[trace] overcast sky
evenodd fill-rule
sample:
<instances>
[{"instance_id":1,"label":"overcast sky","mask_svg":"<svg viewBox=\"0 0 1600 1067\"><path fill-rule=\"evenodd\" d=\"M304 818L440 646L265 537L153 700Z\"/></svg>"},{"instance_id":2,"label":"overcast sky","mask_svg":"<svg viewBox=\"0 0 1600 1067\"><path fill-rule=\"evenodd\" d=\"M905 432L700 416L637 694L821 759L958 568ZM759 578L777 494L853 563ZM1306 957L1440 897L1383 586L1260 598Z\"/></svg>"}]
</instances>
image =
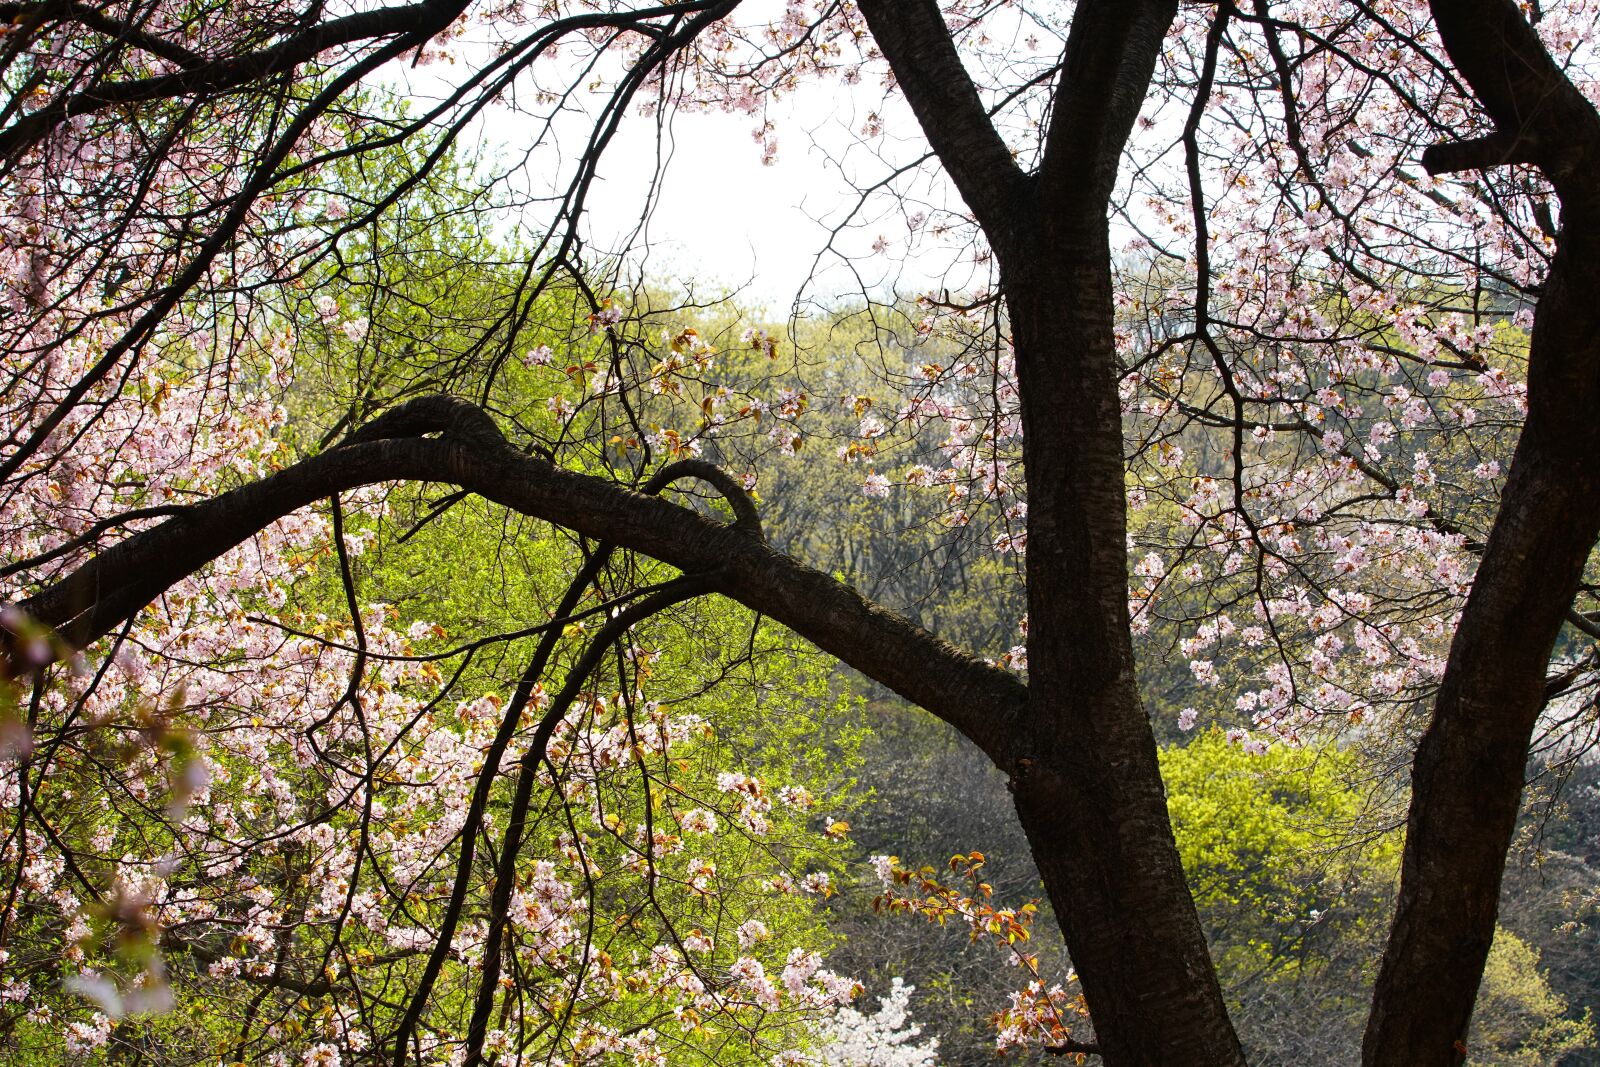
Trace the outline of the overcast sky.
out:
<instances>
[{"instance_id":1,"label":"overcast sky","mask_svg":"<svg viewBox=\"0 0 1600 1067\"><path fill-rule=\"evenodd\" d=\"M884 202L873 203L848 231L833 239L834 247L854 262L847 269L836 255L817 256L830 244L830 231L859 199L845 175L866 183L881 178L888 168L874 153L883 142L863 139L858 132L874 106L881 106L881 89L850 92L836 82L808 85L770 110L779 149L772 165L763 165L761 147L752 136L758 120L745 114L685 113L674 116L662 146L671 156L655 212L645 233L649 241L647 266L652 274L744 287L745 296L777 313L786 311L815 268L818 273L806 295L824 299L894 282L903 292L926 289L934 283L925 264L908 269L899 260L907 234L903 213ZM637 218L656 159L656 128L650 120L634 117L608 151L591 209L591 228L600 239L626 232ZM889 150L915 151L914 142L889 142ZM872 247L882 237L889 253L874 255Z\"/></svg>"},{"instance_id":2,"label":"overcast sky","mask_svg":"<svg viewBox=\"0 0 1600 1067\"><path fill-rule=\"evenodd\" d=\"M813 80L766 106L779 149L771 165L764 165L762 146L753 135L762 117L739 113L682 111L672 116L658 147L668 158L652 217L635 249L636 261L652 279L692 283L698 292L738 288L742 302L781 317L799 295L824 302L859 294L912 296L942 288L960 291L973 276L968 250L939 250L924 229L922 250L909 256L907 214L937 218L941 208L962 206L937 169L900 184L907 203L880 194L861 208L854 184L870 185L927 150L914 119L898 96L886 102L883 86L870 74L848 87L837 76ZM586 141L609 88L604 75L562 72L559 60L541 62L539 81L555 87L588 80L600 91L573 93L540 149L525 157L527 147L548 132L534 116L508 108L485 111L474 125L478 147L505 163L528 160L519 180L541 197L565 190L577 148ZM588 235L596 252L615 249L636 226L657 166L657 122L636 112L631 112L605 153L588 205ZM496 47L488 38L453 43L461 63L390 67L376 80L412 103L414 112L444 96L478 49L487 57ZM739 12L746 26L782 14L782 0L750 0ZM882 133L866 133L869 116L879 112ZM550 221L526 216L521 223L536 228ZM848 214L852 225L833 233Z\"/></svg>"}]
</instances>

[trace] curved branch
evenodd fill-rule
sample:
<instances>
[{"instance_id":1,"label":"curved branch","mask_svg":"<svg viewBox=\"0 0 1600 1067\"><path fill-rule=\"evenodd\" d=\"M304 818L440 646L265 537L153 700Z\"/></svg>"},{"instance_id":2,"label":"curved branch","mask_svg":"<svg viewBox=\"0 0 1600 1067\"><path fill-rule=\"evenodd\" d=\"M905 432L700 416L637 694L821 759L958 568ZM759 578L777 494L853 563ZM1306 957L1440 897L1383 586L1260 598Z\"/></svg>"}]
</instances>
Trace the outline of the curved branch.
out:
<instances>
[{"instance_id":1,"label":"curved branch","mask_svg":"<svg viewBox=\"0 0 1600 1067\"><path fill-rule=\"evenodd\" d=\"M392 1042L396 1067L404 1067L408 1047L451 946L464 908L475 852L475 844L500 763L556 647L562 627L555 624L544 631L531 660L519 682L484 759L460 833L461 844L450 899L440 923L434 947L414 987L406 1009ZM369 433L391 433L410 418L419 426L439 425L459 427L458 432L483 435L491 443L500 436L490 420L476 407L446 398L424 398L409 414L397 410L390 420ZM697 477L720 486L736 514L736 525L760 534L759 517L750 498L726 473L703 461L687 460L661 468L646 485L645 493L652 496L684 477ZM616 546L602 543L573 578L555 611L554 620L571 618L585 592L608 562ZM514 867L516 848L510 842L511 826L520 834L520 816L514 814L496 874L496 901L501 883L509 884L511 868L499 869L509 863ZM541 723L540 759L551 735ZM496 924L504 925L504 908L494 912ZM486 974L490 959L498 958L498 951L485 954ZM523 781L531 780L532 769L524 768ZM633 605L616 618L630 618ZM519 781L517 797L523 797L523 786ZM491 941L497 941L499 933L492 931ZM564 705L554 721L566 713ZM481 1029L476 1037L481 1047ZM663 588L650 597L667 592ZM525 814L526 799L520 801Z\"/></svg>"},{"instance_id":2,"label":"curved branch","mask_svg":"<svg viewBox=\"0 0 1600 1067\"><path fill-rule=\"evenodd\" d=\"M711 591L710 575L696 575L679 578L675 583L626 608L606 622L568 673L565 683L541 719L518 764L516 785L495 867L487 930L482 955L482 968L466 1039L466 1053L463 1067L480 1067L489 1020L499 986L502 946L506 932L511 898L517 883L516 867L524 836L539 764L548 761L548 748L556 730L586 686L605 654L636 624L665 609ZM403 1045L397 1047L396 1067L403 1067Z\"/></svg>"},{"instance_id":3,"label":"curved branch","mask_svg":"<svg viewBox=\"0 0 1600 1067\"><path fill-rule=\"evenodd\" d=\"M1600 450L1600 313L1593 296L1600 287L1600 115L1557 65L1512 0L1435 0L1430 7L1445 47L1500 133L1470 144L1534 161L1558 191L1563 220L1528 341L1527 413L1474 583L1462 609L1428 726L1417 745L1398 898L1364 1036L1362 1062L1370 1067L1454 1066L1466 1060L1465 1039L1496 925L1502 878L1521 803L1528 754L1545 701L1550 657L1600 532L1600 474L1592 460Z\"/></svg>"},{"instance_id":4,"label":"curved branch","mask_svg":"<svg viewBox=\"0 0 1600 1067\"><path fill-rule=\"evenodd\" d=\"M64 4L47 2L42 4L0 3L0 20L13 24L31 27L43 22L56 20L76 22L87 29L167 60L186 70L199 67L207 62L205 57L175 42L145 30L133 23L115 18L103 11L84 3L69 2Z\"/></svg>"},{"instance_id":5,"label":"curved branch","mask_svg":"<svg viewBox=\"0 0 1600 1067\"><path fill-rule=\"evenodd\" d=\"M1459 169L1480 169L1512 162L1530 162L1539 166L1565 201L1580 197L1593 207L1600 196L1593 177L1600 162L1600 116L1547 51L1519 6L1511 0L1458 0L1452 3L1433 2L1432 15L1450 58L1495 124L1495 131L1478 139L1434 146L1424 153L1423 162L1431 173Z\"/></svg>"},{"instance_id":6,"label":"curved branch","mask_svg":"<svg viewBox=\"0 0 1600 1067\"><path fill-rule=\"evenodd\" d=\"M1064 213L1069 217L1104 226L1106 208L1132 127L1146 96L1165 36L1177 13L1177 0L1099 0L1079 3L1073 17L1047 134L1040 174L1046 211Z\"/></svg>"},{"instance_id":7,"label":"curved branch","mask_svg":"<svg viewBox=\"0 0 1600 1067\"><path fill-rule=\"evenodd\" d=\"M957 51L938 4L932 0L896 0L892 2L862 2L859 6L932 146L963 197L988 233L1004 232L1017 222L1019 202L1030 184L993 125Z\"/></svg>"},{"instance_id":8,"label":"curved branch","mask_svg":"<svg viewBox=\"0 0 1600 1067\"><path fill-rule=\"evenodd\" d=\"M367 11L322 23L269 47L254 52L221 58L168 74L96 85L70 96L60 97L0 130L0 160L14 160L48 136L51 131L72 118L118 106L230 90L287 71L334 47L400 35L415 41L425 41L449 25L467 6L460 0L447 4L427 0L421 3Z\"/></svg>"},{"instance_id":9,"label":"curved branch","mask_svg":"<svg viewBox=\"0 0 1600 1067\"><path fill-rule=\"evenodd\" d=\"M1008 765L1011 733L1027 699L1027 688L1012 675L961 651L833 578L770 548L752 530L753 507L733 480L698 462L667 467L656 478L699 477L728 495L738 521L729 526L667 501L590 476L573 473L512 449L483 411L452 397L427 397L404 405L374 420L339 447L190 508L150 529L131 535L15 606L25 615L55 630L67 647L82 649L136 613L172 585L277 520L319 499L365 485L402 480L453 484L528 516L649 555L691 574L709 574L712 589L770 617L956 727L1002 766ZM17 631L0 634L1 670L15 678L36 668L21 652Z\"/></svg>"}]
</instances>

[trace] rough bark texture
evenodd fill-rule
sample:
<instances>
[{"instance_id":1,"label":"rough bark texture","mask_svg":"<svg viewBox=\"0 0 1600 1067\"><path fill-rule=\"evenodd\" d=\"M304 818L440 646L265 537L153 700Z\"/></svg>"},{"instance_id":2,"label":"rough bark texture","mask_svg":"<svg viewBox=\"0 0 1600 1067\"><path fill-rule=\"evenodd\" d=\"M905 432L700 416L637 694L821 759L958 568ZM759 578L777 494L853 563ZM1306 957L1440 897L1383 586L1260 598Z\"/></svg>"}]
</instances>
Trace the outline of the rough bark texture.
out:
<instances>
[{"instance_id":1,"label":"rough bark texture","mask_svg":"<svg viewBox=\"0 0 1600 1067\"><path fill-rule=\"evenodd\" d=\"M1028 495L1029 704L1010 767L1017 808L1082 982L1103 1059L1109 1066L1243 1063L1174 843L1153 735L1138 692L1127 612L1123 439L1117 387L1107 209L1123 148L1146 92L1175 3L1082 2L1075 11L1040 172L1023 175L984 115L934 3L864 3L860 6L936 152L986 231L999 262L1019 373Z\"/></svg>"},{"instance_id":2,"label":"rough bark texture","mask_svg":"<svg viewBox=\"0 0 1600 1067\"><path fill-rule=\"evenodd\" d=\"M1538 310L1530 354L1529 415L1508 475L1500 510L1455 638L1430 725L1415 756L1400 898L1375 993L1363 1057L1371 1065L1458 1064L1466 1058L1464 1041L1495 925L1501 878L1521 798L1530 738L1544 702L1544 682L1551 651L1600 527L1600 421L1600 317L1595 294L1600 292L1600 220L1568 214L1556 262Z\"/></svg>"},{"instance_id":3,"label":"rough bark texture","mask_svg":"<svg viewBox=\"0 0 1600 1067\"><path fill-rule=\"evenodd\" d=\"M1564 210L1558 248L1535 317L1529 352L1528 413L1482 562L1454 639L1430 724L1415 755L1400 899L1376 988L1364 1044L1364 1062L1375 1067L1425 1067L1464 1062L1467 1029L1494 930L1502 873L1520 804L1530 738L1541 710L1549 656L1600 528L1600 239L1600 117L1549 58L1518 8L1508 0L1434 3L1436 21L1452 59L1498 126L1495 134L1468 144L1489 145L1489 154L1466 155L1478 167L1521 158L1538 164L1555 186ZM1441 170L1456 157L1445 151L1425 160Z\"/></svg>"},{"instance_id":4,"label":"rough bark texture","mask_svg":"<svg viewBox=\"0 0 1600 1067\"><path fill-rule=\"evenodd\" d=\"M1006 283L1024 395L1025 450L1030 496L1028 568L1030 699L1028 729L1015 775L1016 805L1068 941L1107 1064L1243 1063L1174 843L1152 733L1138 691L1128 624L1122 438L1110 349L1111 307L1107 260L1085 250L1081 234L1044 262L1054 267L1043 279ZM1103 220L1087 247L1106 246Z\"/></svg>"}]
</instances>

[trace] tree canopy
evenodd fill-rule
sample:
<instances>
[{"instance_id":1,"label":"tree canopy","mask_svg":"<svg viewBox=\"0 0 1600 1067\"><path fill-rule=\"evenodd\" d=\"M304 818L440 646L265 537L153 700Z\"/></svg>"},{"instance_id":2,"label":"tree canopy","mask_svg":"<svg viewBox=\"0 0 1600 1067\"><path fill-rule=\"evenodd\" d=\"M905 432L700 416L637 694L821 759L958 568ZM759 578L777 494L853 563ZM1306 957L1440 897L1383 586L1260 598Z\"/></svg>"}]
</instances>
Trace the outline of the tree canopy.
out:
<instances>
[{"instance_id":1,"label":"tree canopy","mask_svg":"<svg viewBox=\"0 0 1600 1067\"><path fill-rule=\"evenodd\" d=\"M1463 1063L1486 963L1501 988L1538 965L1496 922L1530 757L1575 764L1596 727L1595 543L1600 525L1600 142L1593 7L1582 3L1080 0L1072 5L921 0L516 3L93 2L0 4L0 542L4 547L0 1042L90 1054L113 1034L157 1063L198 1046L246 1062L800 1061L827 1042L856 984L824 965L859 724L825 657L955 729L1001 772L1082 991L1032 981L1002 1017L1002 1041L1120 1065L1246 1062L1219 969L1277 957L1269 932L1208 931L1200 909L1318 911L1330 885L1269 856L1277 803L1336 822L1328 797L1279 795L1210 843L1184 831L1185 811L1230 803L1234 756L1409 779L1392 914L1374 934L1362 1057L1371 1066ZM763 158L779 153L775 101L806 92L870 101L858 198L818 242L851 266L916 258L943 282L920 292L875 287L784 325L749 318L695 281L645 275L651 193L614 248L601 245L589 204L620 129L652 125L665 168L674 116L705 109L748 116ZM956 885L881 858L884 901L1016 946L1031 914L989 900L982 853L963 852ZM839 1041L923 1059L897 991ZM1157 748L1200 727L1211 770L1196 784ZM857 255L847 233L890 229Z\"/></svg>"}]
</instances>

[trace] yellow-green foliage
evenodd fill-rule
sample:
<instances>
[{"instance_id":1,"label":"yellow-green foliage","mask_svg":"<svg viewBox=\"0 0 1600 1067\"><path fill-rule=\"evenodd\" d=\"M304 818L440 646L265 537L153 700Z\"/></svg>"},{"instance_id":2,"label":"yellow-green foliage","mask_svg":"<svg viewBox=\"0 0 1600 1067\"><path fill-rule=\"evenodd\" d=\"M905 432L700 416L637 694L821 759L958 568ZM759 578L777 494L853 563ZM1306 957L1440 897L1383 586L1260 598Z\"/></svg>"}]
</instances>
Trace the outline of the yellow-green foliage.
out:
<instances>
[{"instance_id":1,"label":"yellow-green foliage","mask_svg":"<svg viewBox=\"0 0 1600 1067\"><path fill-rule=\"evenodd\" d=\"M1539 1067L1560 1062L1566 1054L1594 1048L1596 1037L1591 1010L1586 1009L1580 1019L1568 1018L1569 1004L1553 990L1539 967L1539 952L1509 931L1499 927L1488 957L1474 1015L1469 1047L1469 1063L1497 1067Z\"/></svg>"},{"instance_id":2,"label":"yellow-green foliage","mask_svg":"<svg viewBox=\"0 0 1600 1067\"><path fill-rule=\"evenodd\" d=\"M1301 948L1307 936L1319 926L1338 925L1346 936L1358 936L1361 925L1382 921L1381 901L1398 868L1399 835L1362 833L1367 800L1355 785L1354 757L1334 747L1298 749L1280 746L1258 756L1228 742L1222 731L1214 728L1185 746L1168 748L1160 754L1178 846L1194 896L1213 935L1213 947L1223 967L1296 969L1303 960Z\"/></svg>"},{"instance_id":3,"label":"yellow-green foliage","mask_svg":"<svg viewBox=\"0 0 1600 1067\"><path fill-rule=\"evenodd\" d=\"M1249 992L1253 982L1292 983L1319 1002L1328 1026L1345 1026L1358 1039L1375 966L1390 916L1402 845L1401 831L1371 809L1354 754L1332 745L1316 748L1276 747L1261 755L1248 753L1215 729L1160 753L1176 841L1225 986L1244 1002L1235 1005L1247 1035L1268 1042L1274 1021L1253 1018L1252 1005L1266 1005L1270 1013L1293 1001ZM1507 1067L1558 1064L1567 1054L1595 1047L1596 1033L1589 1011L1577 1018L1540 969L1538 952L1509 931L1499 929L1485 969L1469 1044L1471 1063Z\"/></svg>"}]
</instances>

